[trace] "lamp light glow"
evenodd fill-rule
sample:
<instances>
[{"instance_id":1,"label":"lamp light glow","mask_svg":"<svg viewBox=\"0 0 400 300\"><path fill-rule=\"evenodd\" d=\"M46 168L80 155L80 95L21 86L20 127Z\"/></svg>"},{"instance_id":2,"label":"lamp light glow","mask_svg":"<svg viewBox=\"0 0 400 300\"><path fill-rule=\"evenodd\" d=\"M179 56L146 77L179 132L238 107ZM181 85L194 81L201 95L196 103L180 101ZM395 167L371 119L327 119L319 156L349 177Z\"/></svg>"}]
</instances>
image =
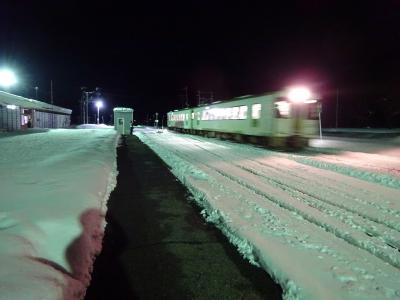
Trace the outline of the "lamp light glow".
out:
<instances>
[{"instance_id":1,"label":"lamp light glow","mask_svg":"<svg viewBox=\"0 0 400 300\"><path fill-rule=\"evenodd\" d=\"M101 100L97 100L95 103L95 105L97 108L97 124L99 124L99 120L100 118L99 119L100 108L104 107L103 106L103 102Z\"/></svg>"},{"instance_id":2,"label":"lamp light glow","mask_svg":"<svg viewBox=\"0 0 400 300\"><path fill-rule=\"evenodd\" d=\"M17 81L15 74L12 71L5 69L1 70L0 71L0 84L1 86L6 88L10 86L15 84Z\"/></svg>"},{"instance_id":3,"label":"lamp light glow","mask_svg":"<svg viewBox=\"0 0 400 300\"><path fill-rule=\"evenodd\" d=\"M18 107L15 105L6 105L7 110L8 109L14 110Z\"/></svg>"},{"instance_id":4,"label":"lamp light glow","mask_svg":"<svg viewBox=\"0 0 400 300\"><path fill-rule=\"evenodd\" d=\"M289 90L288 95L289 100L290 100L293 102L304 102L307 100L311 97L311 93L309 89L304 87L297 87Z\"/></svg>"},{"instance_id":5,"label":"lamp light glow","mask_svg":"<svg viewBox=\"0 0 400 300\"><path fill-rule=\"evenodd\" d=\"M98 100L98 102L97 100L95 104L97 108L102 108L103 106L103 102L100 100Z\"/></svg>"}]
</instances>

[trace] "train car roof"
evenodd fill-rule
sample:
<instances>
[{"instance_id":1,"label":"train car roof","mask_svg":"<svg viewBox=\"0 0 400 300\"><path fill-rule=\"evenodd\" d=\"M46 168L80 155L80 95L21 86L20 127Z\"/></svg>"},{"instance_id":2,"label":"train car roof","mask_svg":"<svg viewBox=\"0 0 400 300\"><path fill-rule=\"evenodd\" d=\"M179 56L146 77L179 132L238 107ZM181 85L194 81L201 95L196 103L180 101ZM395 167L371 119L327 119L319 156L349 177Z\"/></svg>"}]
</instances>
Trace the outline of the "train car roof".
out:
<instances>
[{"instance_id":1,"label":"train car roof","mask_svg":"<svg viewBox=\"0 0 400 300\"><path fill-rule=\"evenodd\" d=\"M283 91L276 91L272 92L269 92L261 94L253 95L246 95L240 96L230 99L223 100L219 100L214 102L200 105L192 107L184 108L171 111L167 112L170 113L179 112L190 109L196 108L203 107L215 104L224 103L242 100L246 99L255 98L266 96L282 92Z\"/></svg>"},{"instance_id":2,"label":"train car roof","mask_svg":"<svg viewBox=\"0 0 400 300\"><path fill-rule=\"evenodd\" d=\"M70 115L72 112L72 110L61 107L44 102L32 99L27 98L9 93L0 90L0 105L14 105L22 108L29 109L35 109L45 111Z\"/></svg>"}]
</instances>

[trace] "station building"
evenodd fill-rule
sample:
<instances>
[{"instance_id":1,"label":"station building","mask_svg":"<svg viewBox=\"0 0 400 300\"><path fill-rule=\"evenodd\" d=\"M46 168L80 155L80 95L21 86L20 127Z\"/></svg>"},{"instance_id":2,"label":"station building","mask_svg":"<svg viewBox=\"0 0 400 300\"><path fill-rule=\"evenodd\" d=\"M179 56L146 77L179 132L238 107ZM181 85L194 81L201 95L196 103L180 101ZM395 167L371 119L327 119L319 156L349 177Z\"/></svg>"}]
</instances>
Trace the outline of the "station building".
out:
<instances>
[{"instance_id":1,"label":"station building","mask_svg":"<svg viewBox=\"0 0 400 300\"><path fill-rule=\"evenodd\" d=\"M58 106L43 102L0 91L0 130L5 130L10 131L31 128L65 128L70 126L70 123L72 110L64 108Z\"/></svg>"}]
</instances>

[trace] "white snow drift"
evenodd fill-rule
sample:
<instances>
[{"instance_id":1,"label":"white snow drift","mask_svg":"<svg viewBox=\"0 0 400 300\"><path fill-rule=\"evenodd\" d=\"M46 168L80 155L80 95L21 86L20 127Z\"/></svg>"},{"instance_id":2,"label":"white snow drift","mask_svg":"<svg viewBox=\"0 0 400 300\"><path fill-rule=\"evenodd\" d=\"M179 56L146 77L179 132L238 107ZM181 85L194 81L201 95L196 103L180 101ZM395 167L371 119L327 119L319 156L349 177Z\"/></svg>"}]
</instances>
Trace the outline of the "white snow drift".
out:
<instances>
[{"instance_id":1,"label":"white snow drift","mask_svg":"<svg viewBox=\"0 0 400 300\"><path fill-rule=\"evenodd\" d=\"M81 299L90 280L90 271L94 255L100 251L104 225L104 217L106 209L106 201L116 182L116 150L117 136L113 129L57 129L46 131L27 131L31 134L0 134L0 299Z\"/></svg>"}]
</instances>

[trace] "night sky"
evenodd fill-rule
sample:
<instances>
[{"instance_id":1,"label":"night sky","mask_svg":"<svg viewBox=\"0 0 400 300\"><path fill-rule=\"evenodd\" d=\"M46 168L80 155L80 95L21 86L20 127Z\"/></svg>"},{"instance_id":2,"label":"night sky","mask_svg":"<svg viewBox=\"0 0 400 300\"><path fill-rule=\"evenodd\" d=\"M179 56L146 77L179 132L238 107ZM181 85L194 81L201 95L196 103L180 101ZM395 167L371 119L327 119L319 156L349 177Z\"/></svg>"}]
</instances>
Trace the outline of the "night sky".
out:
<instances>
[{"instance_id":1,"label":"night sky","mask_svg":"<svg viewBox=\"0 0 400 300\"><path fill-rule=\"evenodd\" d=\"M0 2L0 67L9 67L16 71L20 83L9 92L35 98L34 86L39 86L39 99L46 101L50 100L50 80L54 81L54 104L74 109L74 120L78 121L78 105L83 85L90 90L100 87L106 104L104 121L108 121L113 107L122 106L135 108L135 119L142 123L156 112L162 113L184 106L183 88L188 87L190 105L196 105L196 91L213 91L216 100L227 99L238 96L268 92L293 84L307 84L320 93L323 103L323 126L335 126L335 114L337 91L339 91L339 126L400 127L400 1L241 1L237 4L233 1L109 1L13 1Z\"/></svg>"}]
</instances>

